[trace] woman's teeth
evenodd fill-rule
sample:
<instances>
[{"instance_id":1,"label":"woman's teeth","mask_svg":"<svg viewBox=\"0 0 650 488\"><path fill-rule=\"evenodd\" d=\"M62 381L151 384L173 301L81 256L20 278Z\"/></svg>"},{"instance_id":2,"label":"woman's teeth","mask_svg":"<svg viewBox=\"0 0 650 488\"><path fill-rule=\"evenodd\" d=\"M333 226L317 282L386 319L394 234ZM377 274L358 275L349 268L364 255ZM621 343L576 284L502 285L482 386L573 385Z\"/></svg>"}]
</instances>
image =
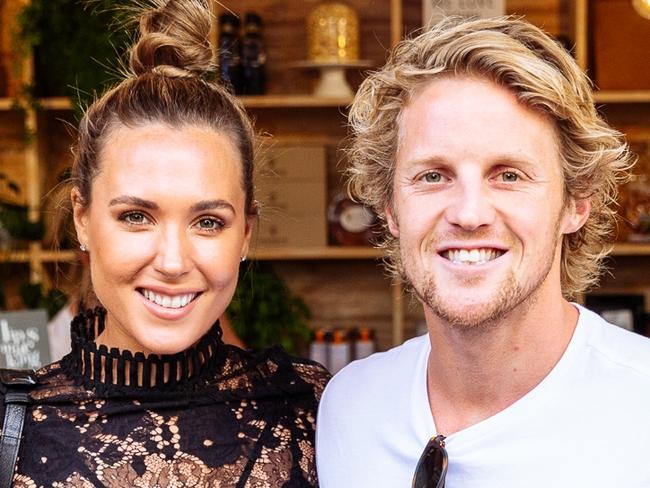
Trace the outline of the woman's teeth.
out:
<instances>
[{"instance_id":1,"label":"woman's teeth","mask_svg":"<svg viewBox=\"0 0 650 488\"><path fill-rule=\"evenodd\" d=\"M143 289L142 292L143 296L149 300L165 308L180 308L185 306L195 298L197 294L193 293L171 296L156 293L149 290Z\"/></svg>"},{"instance_id":2,"label":"woman's teeth","mask_svg":"<svg viewBox=\"0 0 650 488\"><path fill-rule=\"evenodd\" d=\"M501 255L503 252L495 249L473 249L469 250L465 249L458 249L454 250L449 250L445 251L444 256L453 263L462 264L468 264L472 265L483 264L495 259Z\"/></svg>"}]
</instances>

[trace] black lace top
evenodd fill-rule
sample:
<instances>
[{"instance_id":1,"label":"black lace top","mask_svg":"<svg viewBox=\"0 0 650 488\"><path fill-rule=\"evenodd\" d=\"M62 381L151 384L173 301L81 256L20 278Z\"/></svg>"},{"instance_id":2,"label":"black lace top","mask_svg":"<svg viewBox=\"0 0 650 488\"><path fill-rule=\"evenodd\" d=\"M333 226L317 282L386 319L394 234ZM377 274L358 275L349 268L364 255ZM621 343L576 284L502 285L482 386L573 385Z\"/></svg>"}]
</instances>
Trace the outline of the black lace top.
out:
<instances>
[{"instance_id":1,"label":"black lace top","mask_svg":"<svg viewBox=\"0 0 650 488\"><path fill-rule=\"evenodd\" d=\"M272 348L256 356L221 342L221 330L218 324L191 350L168 356L148 356L96 346L94 339L103 328L104 311L98 310L75 318L72 324L72 352L61 360L38 371L39 384L32 392L33 404L28 412L14 480L14 487L230 487L317 487L314 457L314 437L317 402L329 375L322 367L312 362L294 359L279 348Z\"/></svg>"}]
</instances>

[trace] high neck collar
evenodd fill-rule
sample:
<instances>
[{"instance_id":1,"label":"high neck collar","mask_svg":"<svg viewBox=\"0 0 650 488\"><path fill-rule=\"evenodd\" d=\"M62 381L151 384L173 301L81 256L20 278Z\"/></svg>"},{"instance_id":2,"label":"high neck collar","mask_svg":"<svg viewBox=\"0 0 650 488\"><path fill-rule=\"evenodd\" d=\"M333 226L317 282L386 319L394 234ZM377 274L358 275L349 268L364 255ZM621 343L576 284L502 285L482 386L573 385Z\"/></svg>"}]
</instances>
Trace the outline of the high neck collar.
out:
<instances>
[{"instance_id":1,"label":"high neck collar","mask_svg":"<svg viewBox=\"0 0 650 488\"><path fill-rule=\"evenodd\" d=\"M97 345L96 338L104 330L106 313L105 309L99 307L79 313L71 323L72 350L62 361L63 370L79 384L84 384L86 388L96 389L109 393L113 390L121 391L125 389L146 391L157 390L184 390L214 375L221 362L218 354L222 349L222 331L218 321L194 346L184 351L171 355L145 355L141 352L132 353L131 351L114 348L109 349L104 345Z\"/></svg>"}]
</instances>

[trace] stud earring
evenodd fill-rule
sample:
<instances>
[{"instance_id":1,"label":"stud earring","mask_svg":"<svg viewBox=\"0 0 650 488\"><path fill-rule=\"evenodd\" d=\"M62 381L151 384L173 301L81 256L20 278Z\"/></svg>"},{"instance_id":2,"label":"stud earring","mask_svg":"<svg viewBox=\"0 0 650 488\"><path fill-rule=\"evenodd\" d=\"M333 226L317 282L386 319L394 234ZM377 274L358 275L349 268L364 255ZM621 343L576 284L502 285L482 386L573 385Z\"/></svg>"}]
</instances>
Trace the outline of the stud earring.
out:
<instances>
[{"instance_id":1,"label":"stud earring","mask_svg":"<svg viewBox=\"0 0 650 488\"><path fill-rule=\"evenodd\" d=\"M247 258L246 256L242 256L240 260L240 262L245 262Z\"/></svg>"},{"instance_id":2,"label":"stud earring","mask_svg":"<svg viewBox=\"0 0 650 488\"><path fill-rule=\"evenodd\" d=\"M80 244L80 246L79 247L82 252L87 252L87 248L85 244Z\"/></svg>"}]
</instances>

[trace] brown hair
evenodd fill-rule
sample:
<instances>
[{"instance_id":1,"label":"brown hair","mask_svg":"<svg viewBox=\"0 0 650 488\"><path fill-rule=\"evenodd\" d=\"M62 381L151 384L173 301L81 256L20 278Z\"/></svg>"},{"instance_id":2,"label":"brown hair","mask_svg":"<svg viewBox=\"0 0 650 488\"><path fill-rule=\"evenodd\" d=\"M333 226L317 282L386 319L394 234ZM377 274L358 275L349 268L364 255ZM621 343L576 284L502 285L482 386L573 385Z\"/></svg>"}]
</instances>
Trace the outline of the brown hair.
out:
<instances>
[{"instance_id":1,"label":"brown hair","mask_svg":"<svg viewBox=\"0 0 650 488\"><path fill-rule=\"evenodd\" d=\"M212 51L209 41L211 14L206 0L147 0L148 4L137 13L140 37L130 50L130 61L123 80L102 95L88 107L79 125L76 142L73 148L74 158L71 178L66 187L78 189L84 206L90 205L92 198L92 181L101 170L99 160L103 146L112 131L121 126L133 127L143 124L161 122L177 128L189 125L206 127L231 137L241 157L242 173L242 187L245 193L245 212L251 216L257 213L253 190L254 136L252 125L240 102L221 85L212 79L213 72ZM99 302L93 292L88 265L82 267L77 299L87 306L96 306ZM68 197L56 227L60 236L72 214Z\"/></svg>"},{"instance_id":2,"label":"brown hair","mask_svg":"<svg viewBox=\"0 0 650 488\"><path fill-rule=\"evenodd\" d=\"M105 93L88 108L80 123L76 145L72 179L86 205L90 205L92 181L99 171L99 157L104 143L113 129L121 125L129 127L152 122L162 122L174 127L189 125L200 125L231 136L241 156L242 170L242 186L246 194L245 203L246 213L255 214L253 190L253 129L241 103L221 85L207 78L212 72L212 52L209 41L210 27L210 12L206 0L150 0L151 7L141 12L139 26L140 38L131 49L129 70L125 79Z\"/></svg>"},{"instance_id":3,"label":"brown hair","mask_svg":"<svg viewBox=\"0 0 650 488\"><path fill-rule=\"evenodd\" d=\"M593 102L591 84L569 53L540 29L524 21L510 17L479 20L445 19L431 29L412 39L404 40L397 45L385 66L363 81L350 110L351 137L349 183L352 195L375 210L385 223L385 210L391 203L400 118L403 109L418 88L438 76L478 76L511 90L521 103L550 117L557 129L565 184L566 195L575 198L588 198L591 203L591 212L584 226L577 232L564 236L562 245L561 278L563 293L569 298L597 283L602 268L601 263L611 247L611 234L615 225L617 186L626 180L633 161L620 133L608 126L598 115ZM402 272L398 242L385 228L380 245L387 249L389 269L396 273Z\"/></svg>"}]
</instances>

